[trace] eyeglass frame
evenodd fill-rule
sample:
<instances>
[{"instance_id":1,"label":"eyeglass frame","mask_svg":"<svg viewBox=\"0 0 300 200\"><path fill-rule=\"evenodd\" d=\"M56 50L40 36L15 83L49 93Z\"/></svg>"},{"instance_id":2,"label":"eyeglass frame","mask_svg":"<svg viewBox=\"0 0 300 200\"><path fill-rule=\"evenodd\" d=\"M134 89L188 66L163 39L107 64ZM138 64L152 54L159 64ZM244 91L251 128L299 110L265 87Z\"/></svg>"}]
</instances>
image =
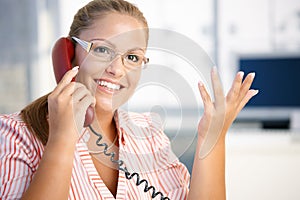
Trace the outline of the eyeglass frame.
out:
<instances>
[{"instance_id":1,"label":"eyeglass frame","mask_svg":"<svg viewBox=\"0 0 300 200\"><path fill-rule=\"evenodd\" d=\"M94 43L93 42L89 42L78 38L74 36L71 37L74 42L77 43L88 53L90 52ZM122 53L116 51L116 49L111 48L112 52L113 52L113 56L111 56L109 61L107 62L112 62L119 54L121 57L122 63L125 67L126 65L123 59L126 59L124 55L125 55L129 52L128 51L122 54ZM137 69L141 68L144 69L146 68L146 64L149 62L149 58L144 56L143 56L142 60L143 63L141 67L133 67L133 69Z\"/></svg>"}]
</instances>

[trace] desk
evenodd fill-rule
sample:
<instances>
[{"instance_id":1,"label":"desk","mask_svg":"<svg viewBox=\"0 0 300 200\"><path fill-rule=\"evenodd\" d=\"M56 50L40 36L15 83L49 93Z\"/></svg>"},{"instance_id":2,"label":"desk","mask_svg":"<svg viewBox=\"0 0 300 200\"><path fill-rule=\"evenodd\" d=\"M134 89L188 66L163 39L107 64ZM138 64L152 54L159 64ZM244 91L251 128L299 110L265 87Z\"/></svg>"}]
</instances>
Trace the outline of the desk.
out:
<instances>
[{"instance_id":1,"label":"desk","mask_svg":"<svg viewBox=\"0 0 300 200\"><path fill-rule=\"evenodd\" d=\"M300 132L272 131L243 130L233 129L228 134L226 140L227 144L226 149L226 174L227 196L227 200L300 200Z\"/></svg>"}]
</instances>

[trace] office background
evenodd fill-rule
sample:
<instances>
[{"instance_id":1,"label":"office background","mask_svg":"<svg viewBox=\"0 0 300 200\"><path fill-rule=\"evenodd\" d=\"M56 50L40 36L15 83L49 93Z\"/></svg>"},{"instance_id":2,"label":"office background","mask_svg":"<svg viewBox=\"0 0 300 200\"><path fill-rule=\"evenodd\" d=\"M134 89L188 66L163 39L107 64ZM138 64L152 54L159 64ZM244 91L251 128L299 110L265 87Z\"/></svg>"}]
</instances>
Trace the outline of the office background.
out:
<instances>
[{"instance_id":1,"label":"office background","mask_svg":"<svg viewBox=\"0 0 300 200\"><path fill-rule=\"evenodd\" d=\"M132 0L143 11L149 23L150 28L170 30L183 35L201 46L218 68L226 91L229 87L235 72L240 69L241 59L250 60L288 58L290 63L281 70L295 72L300 68L299 61L291 61L300 57L300 0L204 0L200 1L194 0L177 1L165 0L161 1L157 0L148 1ZM298 188L300 184L300 160L299 101L287 106L283 102L281 106L269 107L249 107L245 110L234 124L227 137L227 157L226 172L228 199L262 199L300 199ZM0 94L0 113L9 113L17 111L36 98L49 92L56 86L51 64L51 49L54 43L59 37L67 35L71 21L77 9L87 3L87 0L1 0L0 5ZM163 98L157 98L151 108L163 115L163 119L166 125L166 132L171 140L174 151L191 171L195 146L196 130L195 123L200 119L189 101L177 102L175 97L174 107L164 107L157 106L160 102L164 106L172 101L172 94ZM279 79L269 75L267 70L257 75L262 81L287 82L287 87L295 93L300 92L296 81L283 76ZM165 90L158 91L162 88L154 87L151 91L159 97ZM278 90L278 96L284 96L287 89ZM167 60L161 61L176 67L176 63L171 63ZM182 68L177 67L177 75ZM299 68L288 68L293 65ZM300 98L296 96L286 98ZM193 95L197 96L192 88ZM170 102L165 99L171 98Z\"/></svg>"}]
</instances>

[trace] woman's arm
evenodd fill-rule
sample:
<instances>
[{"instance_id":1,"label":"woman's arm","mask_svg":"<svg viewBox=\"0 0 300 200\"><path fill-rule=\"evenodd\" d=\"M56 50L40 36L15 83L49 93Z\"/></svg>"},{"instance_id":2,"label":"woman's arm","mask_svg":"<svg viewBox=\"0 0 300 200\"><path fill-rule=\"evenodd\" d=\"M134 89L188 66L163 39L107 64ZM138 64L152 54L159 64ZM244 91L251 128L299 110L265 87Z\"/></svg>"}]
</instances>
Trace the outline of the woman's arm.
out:
<instances>
[{"instance_id":1,"label":"woman's arm","mask_svg":"<svg viewBox=\"0 0 300 200\"><path fill-rule=\"evenodd\" d=\"M190 200L199 199L203 200L210 199L215 199L219 200L226 199L225 174L225 139L227 131L240 111L250 99L258 93L258 91L250 89L252 83L254 78L254 73L250 73L243 82L243 73L239 72L236 76L231 88L225 98L217 72L215 67L212 72L212 81L214 92L215 102L212 101L203 84L199 84L199 89L204 105L204 114L199 123L198 130L198 139L192 174L190 190L188 198Z\"/></svg>"},{"instance_id":2,"label":"woman's arm","mask_svg":"<svg viewBox=\"0 0 300 200\"><path fill-rule=\"evenodd\" d=\"M95 99L86 88L84 85L71 81L76 75L78 71L78 67L66 73L62 80L48 97L49 125L49 138L37 170L27 190L22 197L23 200L28 199L32 200L39 199L67 199L68 197L72 173L74 154L77 140L82 129L85 115L87 109L91 104L95 104Z\"/></svg>"},{"instance_id":3,"label":"woman's arm","mask_svg":"<svg viewBox=\"0 0 300 200\"><path fill-rule=\"evenodd\" d=\"M22 197L22 200L47 199L66 199L68 198L70 182L71 178L73 162L74 152L75 145L69 144L66 142L48 143L46 147L39 165L37 170L30 185L27 190Z\"/></svg>"}]
</instances>

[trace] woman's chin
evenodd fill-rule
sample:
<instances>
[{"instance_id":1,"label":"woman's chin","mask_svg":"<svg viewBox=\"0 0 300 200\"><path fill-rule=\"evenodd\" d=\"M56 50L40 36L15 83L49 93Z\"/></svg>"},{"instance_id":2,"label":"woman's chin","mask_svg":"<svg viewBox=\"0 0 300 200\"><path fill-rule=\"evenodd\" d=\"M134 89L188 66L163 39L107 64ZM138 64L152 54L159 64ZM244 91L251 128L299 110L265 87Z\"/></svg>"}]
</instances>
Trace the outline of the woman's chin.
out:
<instances>
[{"instance_id":1,"label":"woman's chin","mask_svg":"<svg viewBox=\"0 0 300 200\"><path fill-rule=\"evenodd\" d=\"M126 98L122 98L122 96L118 96L110 97L110 98L106 96L103 95L99 96L101 95L97 96L96 97L96 107L97 111L107 112L111 112L113 113L129 99Z\"/></svg>"},{"instance_id":2,"label":"woman's chin","mask_svg":"<svg viewBox=\"0 0 300 200\"><path fill-rule=\"evenodd\" d=\"M115 106L112 100L113 99L104 99L98 100L97 98L95 109L97 110L95 111L103 112L107 112L114 113L117 108L118 108L116 104Z\"/></svg>"}]
</instances>

